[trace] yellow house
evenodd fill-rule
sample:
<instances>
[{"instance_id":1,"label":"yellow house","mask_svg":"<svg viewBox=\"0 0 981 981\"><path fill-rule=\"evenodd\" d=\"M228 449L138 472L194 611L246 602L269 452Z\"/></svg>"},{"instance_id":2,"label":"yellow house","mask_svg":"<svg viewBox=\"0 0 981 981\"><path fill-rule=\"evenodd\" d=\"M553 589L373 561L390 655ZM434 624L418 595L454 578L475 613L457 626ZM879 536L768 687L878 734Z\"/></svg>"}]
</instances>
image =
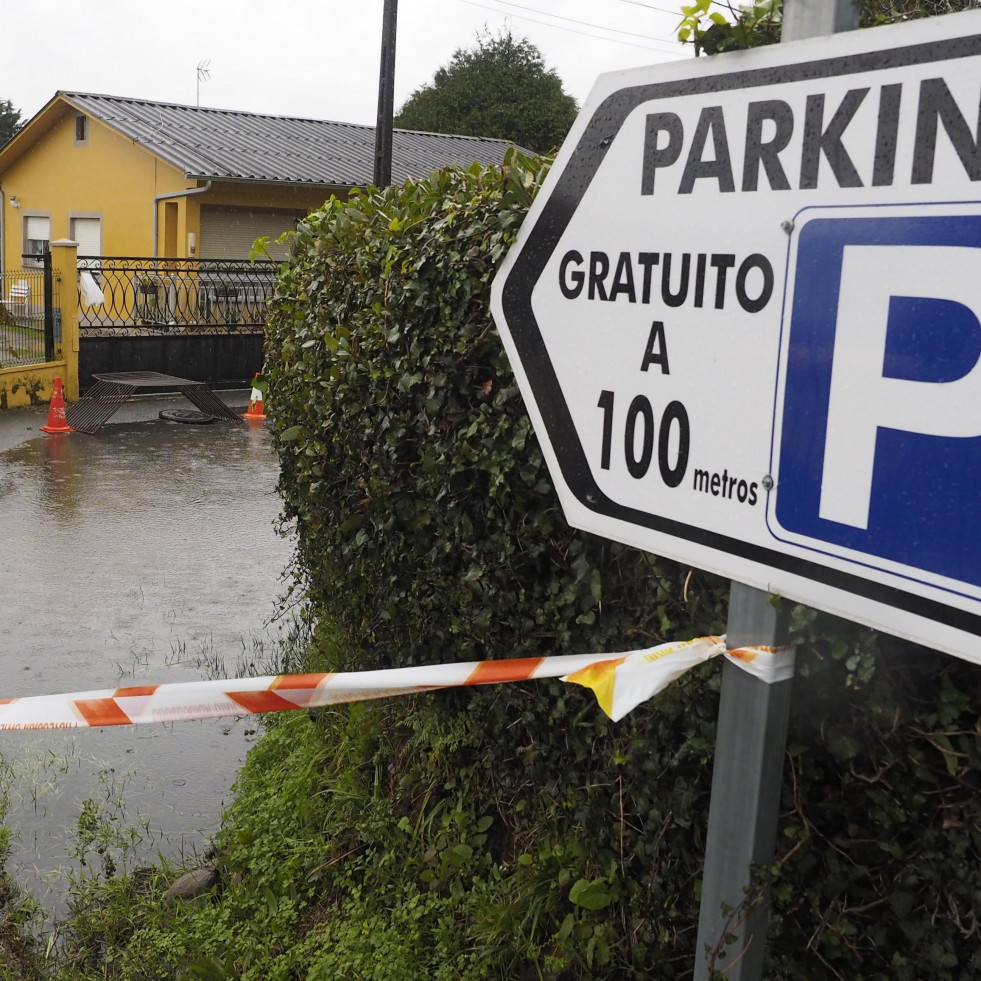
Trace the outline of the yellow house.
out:
<instances>
[{"instance_id":1,"label":"yellow house","mask_svg":"<svg viewBox=\"0 0 981 981\"><path fill-rule=\"evenodd\" d=\"M21 256L43 253L52 241L69 238L79 243L78 256L136 256L170 258L243 259L257 237L268 236L271 242L331 195L345 196L353 187L371 184L374 161L374 128L369 126L240 112L73 92L59 92L0 151L0 273L33 264ZM396 184L452 163L500 163L509 144L499 140L395 130L393 137L392 179ZM270 244L272 257L284 257L281 248Z\"/></svg>"}]
</instances>

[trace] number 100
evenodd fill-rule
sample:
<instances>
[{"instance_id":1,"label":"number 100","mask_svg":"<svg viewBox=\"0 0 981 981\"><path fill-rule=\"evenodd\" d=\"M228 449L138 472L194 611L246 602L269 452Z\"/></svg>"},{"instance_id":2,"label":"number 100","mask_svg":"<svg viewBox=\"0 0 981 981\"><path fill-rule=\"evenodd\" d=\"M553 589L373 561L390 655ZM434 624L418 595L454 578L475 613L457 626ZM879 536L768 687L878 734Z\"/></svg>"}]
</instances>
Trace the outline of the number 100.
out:
<instances>
[{"instance_id":1,"label":"number 100","mask_svg":"<svg viewBox=\"0 0 981 981\"><path fill-rule=\"evenodd\" d=\"M687 469L690 446L690 429L687 411L682 403L676 400L669 402L662 413L659 426L655 427L654 409L645 395L636 395L627 409L623 440L625 462L630 475L636 479L645 477L653 461L655 436L657 432L657 462L662 481L670 488L677 487L683 480ZM604 411L602 443L601 469L611 470L615 392L603 389L597 405ZM678 436L676 457L672 465L670 458L670 443L673 424L676 424Z\"/></svg>"}]
</instances>

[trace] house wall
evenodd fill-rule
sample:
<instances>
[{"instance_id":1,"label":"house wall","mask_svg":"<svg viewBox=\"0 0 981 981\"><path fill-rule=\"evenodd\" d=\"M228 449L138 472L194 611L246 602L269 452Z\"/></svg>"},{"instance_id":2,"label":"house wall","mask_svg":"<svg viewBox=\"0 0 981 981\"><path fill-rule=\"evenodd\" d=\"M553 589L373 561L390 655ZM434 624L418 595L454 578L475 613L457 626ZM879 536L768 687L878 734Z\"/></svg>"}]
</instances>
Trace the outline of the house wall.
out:
<instances>
[{"instance_id":1,"label":"house wall","mask_svg":"<svg viewBox=\"0 0 981 981\"><path fill-rule=\"evenodd\" d=\"M70 216L82 214L102 219L103 252L112 255L150 255L153 242L153 195L192 186L179 171L90 116L85 144L75 144L75 111L66 105L51 127L40 131L36 140L0 173L3 191L4 225L4 268L17 270L21 265L23 216L37 213L51 216L51 241L70 237ZM21 207L11 207L10 197L16 197Z\"/></svg>"},{"instance_id":2,"label":"house wall","mask_svg":"<svg viewBox=\"0 0 981 981\"><path fill-rule=\"evenodd\" d=\"M250 208L286 210L301 215L320 207L331 193L345 195L348 189L237 182L216 182L205 191L206 181L187 180L180 170L93 117L88 117L85 143L76 141L76 109L58 100L28 124L14 153L0 163L1 212L3 239L3 269L21 269L25 216L50 216L50 240L71 237L71 216L102 219L102 254L120 256L190 257L189 233L195 236L194 255L201 256L200 208L205 205L242 207L245 222ZM189 190L190 194L153 202L156 197ZM154 209L156 213L156 239L154 243ZM23 140L33 135L33 141L25 146ZM19 207L9 204L16 197Z\"/></svg>"},{"instance_id":3,"label":"house wall","mask_svg":"<svg viewBox=\"0 0 981 981\"><path fill-rule=\"evenodd\" d=\"M69 369L66 362L62 360L54 362L18 368L0 368L0 410L35 406L50 402L52 395L55 379L62 379Z\"/></svg>"}]
</instances>

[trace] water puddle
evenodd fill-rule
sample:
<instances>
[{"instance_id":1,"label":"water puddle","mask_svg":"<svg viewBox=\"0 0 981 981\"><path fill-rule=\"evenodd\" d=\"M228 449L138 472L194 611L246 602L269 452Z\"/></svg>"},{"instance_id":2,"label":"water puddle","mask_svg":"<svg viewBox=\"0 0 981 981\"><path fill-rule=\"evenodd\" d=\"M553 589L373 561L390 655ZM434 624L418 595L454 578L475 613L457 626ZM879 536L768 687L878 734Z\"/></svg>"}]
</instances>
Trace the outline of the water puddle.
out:
<instances>
[{"instance_id":1,"label":"water puddle","mask_svg":"<svg viewBox=\"0 0 981 981\"><path fill-rule=\"evenodd\" d=\"M293 544L276 533L278 463L262 428L182 425L155 420L107 426L97 434L33 438L0 454L0 698L206 678L224 670L232 676L249 663L265 674L285 629L272 622ZM114 819L134 843L128 862L192 853L206 846L256 726L255 720L224 721L54 732L6 732L0 739L1 781L9 787L10 807L6 821L15 837L8 870L52 912L64 911L65 872L78 846L73 834L84 805Z\"/></svg>"}]
</instances>

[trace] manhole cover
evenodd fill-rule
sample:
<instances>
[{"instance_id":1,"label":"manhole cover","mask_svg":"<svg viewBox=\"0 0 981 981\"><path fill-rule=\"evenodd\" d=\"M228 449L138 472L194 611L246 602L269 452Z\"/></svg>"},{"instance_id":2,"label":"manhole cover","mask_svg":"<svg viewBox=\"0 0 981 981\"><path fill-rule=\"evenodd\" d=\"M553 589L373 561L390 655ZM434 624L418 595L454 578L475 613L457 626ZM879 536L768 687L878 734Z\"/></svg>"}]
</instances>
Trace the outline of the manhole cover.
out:
<instances>
[{"instance_id":1,"label":"manhole cover","mask_svg":"<svg viewBox=\"0 0 981 981\"><path fill-rule=\"evenodd\" d=\"M173 409L167 409L159 411L159 418L168 421L190 424L206 424L210 423L215 419L212 415L195 410Z\"/></svg>"}]
</instances>

